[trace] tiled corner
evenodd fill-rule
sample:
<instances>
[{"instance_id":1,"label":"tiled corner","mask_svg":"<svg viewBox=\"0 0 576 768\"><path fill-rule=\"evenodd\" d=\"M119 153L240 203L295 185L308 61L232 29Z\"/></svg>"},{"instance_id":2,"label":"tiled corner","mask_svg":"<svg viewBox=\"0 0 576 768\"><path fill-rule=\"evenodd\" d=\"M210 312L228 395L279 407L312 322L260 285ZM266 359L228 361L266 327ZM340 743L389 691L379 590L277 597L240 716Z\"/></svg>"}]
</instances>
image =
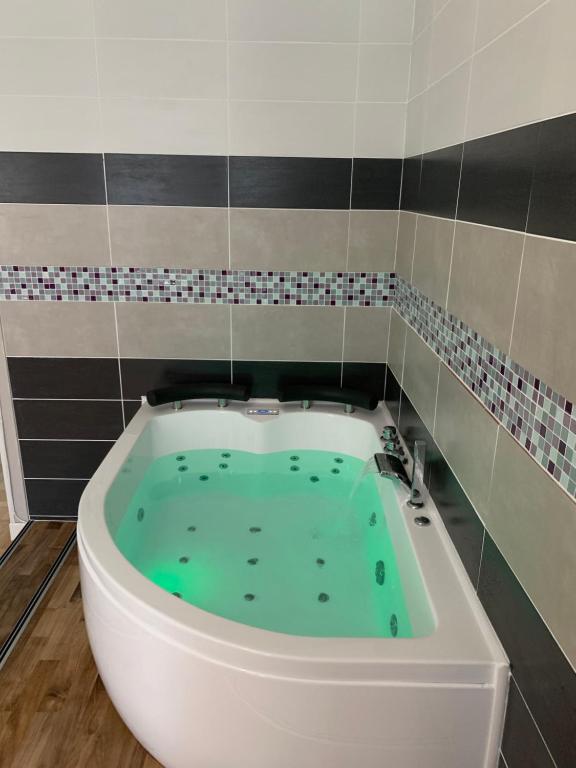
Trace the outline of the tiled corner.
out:
<instances>
[{"instance_id":1,"label":"tiled corner","mask_svg":"<svg viewBox=\"0 0 576 768\"><path fill-rule=\"evenodd\" d=\"M395 272L394 266L399 215L397 211L372 211L352 210L350 214L350 227L348 247L348 267L349 271L386 272Z\"/></svg>"},{"instance_id":2,"label":"tiled corner","mask_svg":"<svg viewBox=\"0 0 576 768\"><path fill-rule=\"evenodd\" d=\"M437 356L420 338L409 326L407 329L405 358L402 385L429 432L433 433L436 402L436 395L440 362Z\"/></svg>"},{"instance_id":3,"label":"tiled corner","mask_svg":"<svg viewBox=\"0 0 576 768\"><path fill-rule=\"evenodd\" d=\"M407 281L412 281L412 273L417 223L418 219L417 215L403 211L401 211L399 221L396 255L395 273Z\"/></svg>"},{"instance_id":4,"label":"tiled corner","mask_svg":"<svg viewBox=\"0 0 576 768\"><path fill-rule=\"evenodd\" d=\"M347 307L346 311L344 341L344 361L373 363L386 362L387 355L391 308L367 308Z\"/></svg>"},{"instance_id":5,"label":"tiled corner","mask_svg":"<svg viewBox=\"0 0 576 768\"><path fill-rule=\"evenodd\" d=\"M450 269L455 222L451 220L427 216L419 216L417 224L413 266L411 282L418 289L440 306L445 307L446 302Z\"/></svg>"},{"instance_id":6,"label":"tiled corner","mask_svg":"<svg viewBox=\"0 0 576 768\"><path fill-rule=\"evenodd\" d=\"M390 334L388 352L388 367L393 373L399 385L402 384L407 329L407 325L397 311L393 310L391 314L390 325Z\"/></svg>"}]
</instances>

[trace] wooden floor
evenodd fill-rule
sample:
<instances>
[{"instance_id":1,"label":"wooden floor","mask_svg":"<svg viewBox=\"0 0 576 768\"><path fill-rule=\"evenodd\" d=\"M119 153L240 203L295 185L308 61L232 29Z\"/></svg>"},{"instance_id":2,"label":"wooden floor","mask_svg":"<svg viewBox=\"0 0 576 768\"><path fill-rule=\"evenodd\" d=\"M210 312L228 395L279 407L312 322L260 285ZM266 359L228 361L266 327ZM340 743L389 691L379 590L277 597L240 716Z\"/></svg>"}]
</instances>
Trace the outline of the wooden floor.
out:
<instances>
[{"instance_id":1,"label":"wooden floor","mask_svg":"<svg viewBox=\"0 0 576 768\"><path fill-rule=\"evenodd\" d=\"M0 568L0 647L15 625L75 530L75 522L67 522L51 521L49 522L34 522L23 534L18 546Z\"/></svg>"},{"instance_id":2,"label":"wooden floor","mask_svg":"<svg viewBox=\"0 0 576 768\"><path fill-rule=\"evenodd\" d=\"M98 676L87 641L82 611L76 550L69 556L12 654L0 671L0 768L162 768L132 736L115 711Z\"/></svg>"},{"instance_id":3,"label":"wooden floor","mask_svg":"<svg viewBox=\"0 0 576 768\"><path fill-rule=\"evenodd\" d=\"M1 470L0 471L0 555L5 551L11 542L9 528L9 517L7 501L4 483Z\"/></svg>"}]
</instances>

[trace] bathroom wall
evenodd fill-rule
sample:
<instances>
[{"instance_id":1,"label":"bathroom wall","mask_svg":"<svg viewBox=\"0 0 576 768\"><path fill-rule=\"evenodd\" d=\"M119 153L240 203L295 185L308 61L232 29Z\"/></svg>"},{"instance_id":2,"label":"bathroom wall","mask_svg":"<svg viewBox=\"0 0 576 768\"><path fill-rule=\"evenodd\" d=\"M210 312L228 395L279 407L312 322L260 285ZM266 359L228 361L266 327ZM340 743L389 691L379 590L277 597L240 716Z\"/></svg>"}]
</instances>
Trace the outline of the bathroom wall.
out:
<instances>
[{"instance_id":1,"label":"bathroom wall","mask_svg":"<svg viewBox=\"0 0 576 768\"><path fill-rule=\"evenodd\" d=\"M3 293L0 314L6 359L2 401L18 508L37 518L75 516L82 488L150 388L183 378L250 381L256 394L273 395L286 375L368 387L383 396L409 76L413 2L404 0L275 0L57 0L33 5L4 0L0 4L0 232Z\"/></svg>"},{"instance_id":2,"label":"bathroom wall","mask_svg":"<svg viewBox=\"0 0 576 768\"><path fill-rule=\"evenodd\" d=\"M508 767L576 765L576 603L574 599L576 512L576 423L573 417L576 385L573 289L576 282L576 97L574 86L576 5L570 0L526 0L502 3L491 0L416 3L404 170L396 268L399 278L390 340L388 399L409 439L425 436L431 448L430 486L457 548L512 661L513 676L502 760Z\"/></svg>"}]
</instances>

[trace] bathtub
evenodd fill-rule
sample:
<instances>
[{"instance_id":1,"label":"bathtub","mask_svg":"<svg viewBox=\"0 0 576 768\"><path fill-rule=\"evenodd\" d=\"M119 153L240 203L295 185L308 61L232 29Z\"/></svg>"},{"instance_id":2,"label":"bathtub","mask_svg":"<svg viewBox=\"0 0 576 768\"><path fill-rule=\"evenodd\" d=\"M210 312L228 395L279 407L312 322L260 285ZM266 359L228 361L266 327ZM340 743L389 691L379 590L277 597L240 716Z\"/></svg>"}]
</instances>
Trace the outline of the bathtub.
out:
<instances>
[{"instance_id":1,"label":"bathtub","mask_svg":"<svg viewBox=\"0 0 576 768\"><path fill-rule=\"evenodd\" d=\"M222 409L209 402L185 403L181 410L143 405L89 483L80 502L78 535L83 603L90 645L106 690L125 723L141 744L167 768L360 768L497 768L509 678L508 660L480 604L431 499L418 512L407 506L408 491L395 480L376 478L415 636L411 637L311 637L261 629L219 616L180 600L147 579L121 553L114 539L133 495L152 460L185 449L226 447L237 451L334 450L366 460L381 450L380 431L393 420L382 404L374 412L343 413L339 406L323 405L304 410L295 405L251 402ZM415 525L415 517L425 515L431 524ZM277 409L277 414L258 413L259 409Z\"/></svg>"}]
</instances>

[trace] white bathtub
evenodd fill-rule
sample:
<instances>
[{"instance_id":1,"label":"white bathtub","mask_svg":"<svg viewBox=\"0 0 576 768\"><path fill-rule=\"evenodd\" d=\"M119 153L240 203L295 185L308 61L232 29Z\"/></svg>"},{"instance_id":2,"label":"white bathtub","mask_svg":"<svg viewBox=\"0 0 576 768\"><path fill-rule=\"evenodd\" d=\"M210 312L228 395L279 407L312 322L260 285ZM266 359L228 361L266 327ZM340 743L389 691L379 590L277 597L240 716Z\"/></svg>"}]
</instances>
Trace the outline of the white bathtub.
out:
<instances>
[{"instance_id":1,"label":"white bathtub","mask_svg":"<svg viewBox=\"0 0 576 768\"><path fill-rule=\"evenodd\" d=\"M296 636L254 628L208 613L170 595L140 574L118 550L113 537L134 490L152 459L181 450L223 447L260 452L293 449L336 450L365 460L381 449L379 430L392 421L383 406L371 413L344 414L338 406L316 406L307 412L294 405L281 406L279 416L248 415L246 404L220 409L214 404L186 403L181 411L143 406L88 484L80 503L78 535L84 608L90 642L101 677L116 708L135 737L167 768L496 768L508 686L508 660L476 596L431 499L419 513L406 506L408 492L392 480L378 479L416 638L325 638ZM427 514L432 524L423 528L414 524L416 514Z\"/></svg>"}]
</instances>

